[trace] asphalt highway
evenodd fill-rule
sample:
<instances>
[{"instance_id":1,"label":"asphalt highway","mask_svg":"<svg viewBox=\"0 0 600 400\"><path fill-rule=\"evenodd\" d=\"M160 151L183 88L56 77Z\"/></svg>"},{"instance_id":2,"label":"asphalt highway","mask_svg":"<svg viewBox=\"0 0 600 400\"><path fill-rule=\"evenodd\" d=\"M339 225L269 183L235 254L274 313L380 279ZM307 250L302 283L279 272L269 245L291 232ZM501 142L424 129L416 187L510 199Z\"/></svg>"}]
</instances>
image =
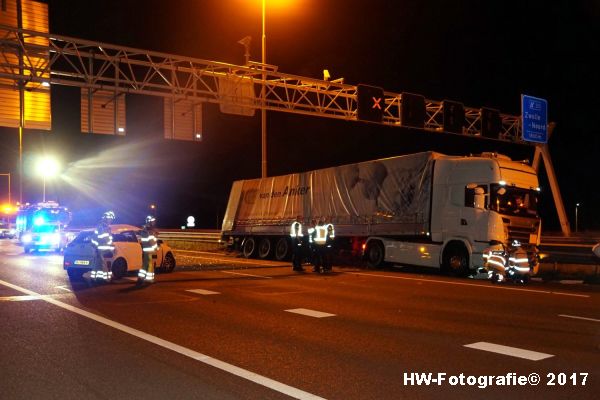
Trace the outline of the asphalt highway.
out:
<instances>
[{"instance_id":1,"label":"asphalt highway","mask_svg":"<svg viewBox=\"0 0 600 400\"><path fill-rule=\"evenodd\" d=\"M392 269L375 271L336 264L331 274L295 273L287 263L242 259L221 253L177 251L178 267L174 273L159 275L155 284L136 290L132 276L105 286L67 280L60 254L22 254L21 248L9 241L0 241L0 398L5 399L138 399L244 399L327 398L331 399L474 398L597 398L600 388L600 286L536 282L526 286L496 285L483 281Z\"/></svg>"}]
</instances>

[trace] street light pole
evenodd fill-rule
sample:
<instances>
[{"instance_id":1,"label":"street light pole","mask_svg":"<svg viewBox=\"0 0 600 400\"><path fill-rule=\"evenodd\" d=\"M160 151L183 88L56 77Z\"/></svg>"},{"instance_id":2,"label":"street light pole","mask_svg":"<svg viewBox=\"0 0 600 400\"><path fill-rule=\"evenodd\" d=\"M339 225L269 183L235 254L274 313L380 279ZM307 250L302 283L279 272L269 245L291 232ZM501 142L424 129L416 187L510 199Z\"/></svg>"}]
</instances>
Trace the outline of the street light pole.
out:
<instances>
[{"instance_id":1,"label":"street light pole","mask_svg":"<svg viewBox=\"0 0 600 400\"><path fill-rule=\"evenodd\" d=\"M575 231L577 234L578 230L578 208L580 205L580 203L576 203L575 212Z\"/></svg>"},{"instance_id":2,"label":"street light pole","mask_svg":"<svg viewBox=\"0 0 600 400\"><path fill-rule=\"evenodd\" d=\"M266 94L265 90L266 78L265 70L266 60L266 33L265 29L266 5L266 0L262 0L262 65L263 71L262 78L263 82L261 90L261 98L262 102L261 113L261 178L267 178L267 154L266 131L266 111L265 107L266 103Z\"/></svg>"},{"instance_id":3,"label":"street light pole","mask_svg":"<svg viewBox=\"0 0 600 400\"><path fill-rule=\"evenodd\" d=\"M60 166L56 160L52 158L47 157L43 157L38 161L37 170L38 174L42 176L43 182L43 202L46 203L46 182L47 178L51 178L55 176L59 171Z\"/></svg>"},{"instance_id":4,"label":"street light pole","mask_svg":"<svg viewBox=\"0 0 600 400\"><path fill-rule=\"evenodd\" d=\"M0 173L0 176L7 176L8 178L8 202L12 207L11 189L11 174L9 173Z\"/></svg>"}]
</instances>

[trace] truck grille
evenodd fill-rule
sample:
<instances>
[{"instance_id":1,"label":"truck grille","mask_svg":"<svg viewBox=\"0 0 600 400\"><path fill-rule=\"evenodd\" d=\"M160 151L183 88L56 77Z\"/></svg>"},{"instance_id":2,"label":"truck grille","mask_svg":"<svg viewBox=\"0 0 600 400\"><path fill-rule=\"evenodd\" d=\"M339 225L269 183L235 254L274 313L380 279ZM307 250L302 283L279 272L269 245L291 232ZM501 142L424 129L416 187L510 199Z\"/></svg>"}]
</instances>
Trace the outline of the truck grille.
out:
<instances>
[{"instance_id":1,"label":"truck grille","mask_svg":"<svg viewBox=\"0 0 600 400\"><path fill-rule=\"evenodd\" d=\"M533 224L529 224L526 226L517 226L509 224L508 227L508 231L509 241L517 240L524 244L528 244L530 239L530 234L536 234L538 229L537 228L537 222Z\"/></svg>"}]
</instances>

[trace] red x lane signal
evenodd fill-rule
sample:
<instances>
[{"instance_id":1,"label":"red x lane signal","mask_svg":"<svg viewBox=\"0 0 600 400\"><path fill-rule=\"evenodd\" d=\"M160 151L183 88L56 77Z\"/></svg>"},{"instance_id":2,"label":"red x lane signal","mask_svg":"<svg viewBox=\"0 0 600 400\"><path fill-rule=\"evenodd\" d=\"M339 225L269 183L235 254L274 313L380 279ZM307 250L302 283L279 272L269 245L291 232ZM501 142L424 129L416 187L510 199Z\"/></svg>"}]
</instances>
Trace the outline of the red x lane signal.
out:
<instances>
[{"instance_id":1,"label":"red x lane signal","mask_svg":"<svg viewBox=\"0 0 600 400\"><path fill-rule=\"evenodd\" d=\"M380 103L382 99L381 97L377 98L372 96L373 104L372 108L379 108L377 109L382 110Z\"/></svg>"},{"instance_id":2,"label":"red x lane signal","mask_svg":"<svg viewBox=\"0 0 600 400\"><path fill-rule=\"evenodd\" d=\"M384 97L384 91L382 88L360 84L357 87L357 119L365 121L382 122L383 118L383 109L382 104Z\"/></svg>"}]
</instances>

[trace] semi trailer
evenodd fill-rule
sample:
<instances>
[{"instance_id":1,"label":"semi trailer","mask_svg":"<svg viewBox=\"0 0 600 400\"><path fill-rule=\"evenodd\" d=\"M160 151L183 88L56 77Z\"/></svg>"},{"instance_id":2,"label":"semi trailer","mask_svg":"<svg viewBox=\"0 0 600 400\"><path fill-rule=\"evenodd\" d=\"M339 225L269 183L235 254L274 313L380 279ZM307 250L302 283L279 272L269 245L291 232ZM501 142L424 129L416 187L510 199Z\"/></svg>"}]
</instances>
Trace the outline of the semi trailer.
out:
<instances>
[{"instance_id":1,"label":"semi trailer","mask_svg":"<svg viewBox=\"0 0 600 400\"><path fill-rule=\"evenodd\" d=\"M335 246L338 251L361 257L373 268L389 263L439 268L448 273L463 274L484 266L484 254L499 244L508 245L517 240L526 252L533 273L537 272L539 242L541 233L541 220L537 211L540 191L536 171L524 161L513 161L509 157L495 153L464 156L445 155L437 152L418 153L280 176L237 181L233 183L222 227L222 240L248 257L287 259L292 251L288 228L296 219L307 225L321 219L334 224L336 233Z\"/></svg>"}]
</instances>

